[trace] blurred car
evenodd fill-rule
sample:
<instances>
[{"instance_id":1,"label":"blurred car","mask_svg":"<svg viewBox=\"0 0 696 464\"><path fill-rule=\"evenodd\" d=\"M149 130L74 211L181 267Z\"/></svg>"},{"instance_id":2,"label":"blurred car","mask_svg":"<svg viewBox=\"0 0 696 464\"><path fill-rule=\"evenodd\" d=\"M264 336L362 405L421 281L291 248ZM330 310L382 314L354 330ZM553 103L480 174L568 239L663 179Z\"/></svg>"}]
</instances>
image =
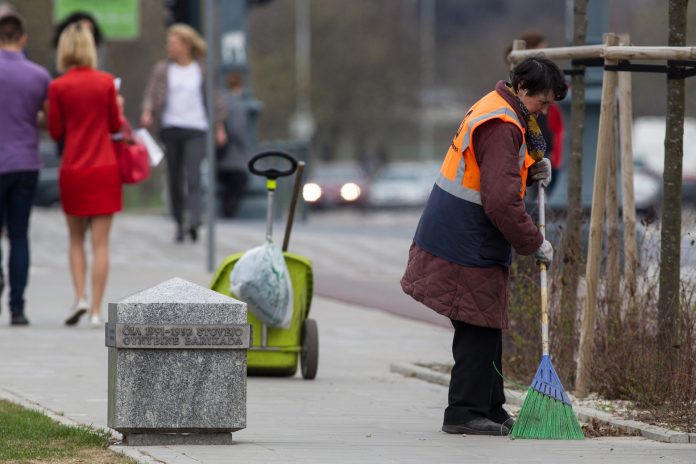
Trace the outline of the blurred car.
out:
<instances>
[{"instance_id":1,"label":"blurred car","mask_svg":"<svg viewBox=\"0 0 696 464\"><path fill-rule=\"evenodd\" d=\"M364 206L368 188L367 175L357 162L342 161L336 162L315 164L311 169L308 182L304 184L302 193L304 201L313 208L328 208L352 205Z\"/></svg>"},{"instance_id":2,"label":"blurred car","mask_svg":"<svg viewBox=\"0 0 696 464\"><path fill-rule=\"evenodd\" d=\"M440 168L440 163L433 161L403 161L388 164L378 172L370 188L369 204L372 208L423 207L427 201Z\"/></svg>"},{"instance_id":3,"label":"blurred car","mask_svg":"<svg viewBox=\"0 0 696 464\"><path fill-rule=\"evenodd\" d=\"M633 125L633 142L634 160L637 168L641 167L656 177L661 182L664 166L664 144L666 124L664 116L637 117ZM685 118L684 125L683 167L682 200L696 205L696 118ZM638 198L636 193L636 203ZM638 188L638 182L635 187Z\"/></svg>"},{"instance_id":4,"label":"blurred car","mask_svg":"<svg viewBox=\"0 0 696 464\"><path fill-rule=\"evenodd\" d=\"M661 178L652 172L639 165L634 165L634 199L635 209L639 212L646 213L653 213L660 205L662 194L662 185ZM620 192L621 188L619 184L616 191ZM619 199L622 197L619 192Z\"/></svg>"},{"instance_id":5,"label":"blurred car","mask_svg":"<svg viewBox=\"0 0 696 464\"><path fill-rule=\"evenodd\" d=\"M41 138L39 142L39 151L43 164L39 174L39 178L34 203L35 205L49 207L58 204L60 200L58 180L58 176L60 161L57 154L57 146L55 142L49 139Z\"/></svg>"}]
</instances>

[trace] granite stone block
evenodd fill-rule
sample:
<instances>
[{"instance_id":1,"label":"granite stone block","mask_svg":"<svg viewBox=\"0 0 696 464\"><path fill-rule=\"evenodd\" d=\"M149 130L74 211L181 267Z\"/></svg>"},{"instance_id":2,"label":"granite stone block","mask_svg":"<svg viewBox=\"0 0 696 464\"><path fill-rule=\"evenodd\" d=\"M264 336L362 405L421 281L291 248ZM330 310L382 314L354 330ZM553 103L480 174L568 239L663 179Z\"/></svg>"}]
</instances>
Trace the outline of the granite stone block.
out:
<instances>
[{"instance_id":1,"label":"granite stone block","mask_svg":"<svg viewBox=\"0 0 696 464\"><path fill-rule=\"evenodd\" d=\"M181 345L167 349L139 349L108 348L108 409L107 424L125 435L136 434L193 433L198 441L205 441L205 433L216 434L232 432L246 427L246 349L189 349ZM109 304L108 325L125 324L147 327L156 326L193 326L247 324L246 304L179 278L173 278L154 287Z\"/></svg>"}]
</instances>

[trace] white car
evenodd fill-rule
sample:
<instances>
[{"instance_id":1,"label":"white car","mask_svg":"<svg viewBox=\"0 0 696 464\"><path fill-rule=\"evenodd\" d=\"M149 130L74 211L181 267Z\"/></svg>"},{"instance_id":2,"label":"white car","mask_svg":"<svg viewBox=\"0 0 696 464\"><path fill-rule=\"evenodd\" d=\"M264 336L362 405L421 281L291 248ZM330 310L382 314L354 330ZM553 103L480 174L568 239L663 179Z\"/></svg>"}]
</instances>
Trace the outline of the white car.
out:
<instances>
[{"instance_id":1,"label":"white car","mask_svg":"<svg viewBox=\"0 0 696 464\"><path fill-rule=\"evenodd\" d=\"M633 124L633 144L634 160L637 167L641 166L659 178L663 175L664 163L665 116L651 116L636 118ZM685 118L684 127L683 168L683 200L696 203L696 118ZM638 190L636 190L636 203L638 203ZM635 187L639 189L638 180Z\"/></svg>"},{"instance_id":2,"label":"white car","mask_svg":"<svg viewBox=\"0 0 696 464\"><path fill-rule=\"evenodd\" d=\"M371 186L369 198L369 205L376 208L423 207L427 201L440 168L440 163L435 161L402 161L388 164L378 172Z\"/></svg>"}]
</instances>

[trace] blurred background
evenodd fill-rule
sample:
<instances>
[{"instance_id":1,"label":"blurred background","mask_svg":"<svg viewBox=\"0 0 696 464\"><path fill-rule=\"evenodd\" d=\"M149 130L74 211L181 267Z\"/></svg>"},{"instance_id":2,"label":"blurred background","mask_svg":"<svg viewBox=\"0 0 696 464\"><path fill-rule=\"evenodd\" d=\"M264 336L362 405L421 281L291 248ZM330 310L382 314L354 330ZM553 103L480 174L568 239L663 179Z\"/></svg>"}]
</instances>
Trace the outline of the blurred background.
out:
<instances>
[{"instance_id":1,"label":"blurred background","mask_svg":"<svg viewBox=\"0 0 696 464\"><path fill-rule=\"evenodd\" d=\"M568 45L572 20L572 1L456 0L227 0L211 2L216 5L213 48L218 86L222 87L226 73L240 70L246 78L245 99L249 121L248 129L252 150L270 146L285 148L308 162L304 198L316 211L354 205L361 209L423 206L438 166L467 108L508 74L505 52L513 40L529 30L542 32L551 47ZM13 0L9 2L25 17L30 38L27 55L53 72L55 55L51 42L54 25L73 10L91 11L104 29L106 40L100 49L101 67L121 78L127 116L137 127L145 83L153 64L164 57L165 27L174 22L186 22L205 32L204 0ZM588 43L601 43L601 32L629 33L634 45L666 45L667 36L667 8L664 0L612 0L589 3ZM637 140L648 140L634 147L644 185L648 182L647 202L658 201L660 167L649 162L659 147L664 137L665 87L663 74L637 74L633 74L634 117L658 116L635 126ZM154 210L166 209L164 167L159 166L149 181L126 189L126 208ZM593 169L601 73L598 69L588 71L585 173ZM51 205L57 201L57 191L52 191L57 163L51 141L41 143L46 162L38 204ZM252 180L234 217L251 217L263 215L263 185ZM685 183L696 184L696 140L685 149L684 171ZM696 79L686 79L686 117L696 117ZM692 43L696 27L696 6L690 2L687 43ZM561 180L550 204L563 207L565 184ZM583 186L583 195L589 205L590 186ZM568 102L561 106L568 126ZM686 140L695 132L687 121Z\"/></svg>"}]
</instances>

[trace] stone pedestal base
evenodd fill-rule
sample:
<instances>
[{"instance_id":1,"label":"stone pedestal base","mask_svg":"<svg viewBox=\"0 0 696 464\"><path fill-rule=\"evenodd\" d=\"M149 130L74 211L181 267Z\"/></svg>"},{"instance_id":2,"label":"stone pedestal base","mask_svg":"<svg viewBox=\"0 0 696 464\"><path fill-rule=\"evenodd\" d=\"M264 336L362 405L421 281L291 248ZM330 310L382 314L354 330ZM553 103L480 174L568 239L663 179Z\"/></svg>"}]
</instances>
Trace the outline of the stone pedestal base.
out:
<instances>
[{"instance_id":1,"label":"stone pedestal base","mask_svg":"<svg viewBox=\"0 0 696 464\"><path fill-rule=\"evenodd\" d=\"M123 445L134 446L156 446L179 445L229 445L233 444L232 433L142 433L124 434Z\"/></svg>"}]
</instances>

